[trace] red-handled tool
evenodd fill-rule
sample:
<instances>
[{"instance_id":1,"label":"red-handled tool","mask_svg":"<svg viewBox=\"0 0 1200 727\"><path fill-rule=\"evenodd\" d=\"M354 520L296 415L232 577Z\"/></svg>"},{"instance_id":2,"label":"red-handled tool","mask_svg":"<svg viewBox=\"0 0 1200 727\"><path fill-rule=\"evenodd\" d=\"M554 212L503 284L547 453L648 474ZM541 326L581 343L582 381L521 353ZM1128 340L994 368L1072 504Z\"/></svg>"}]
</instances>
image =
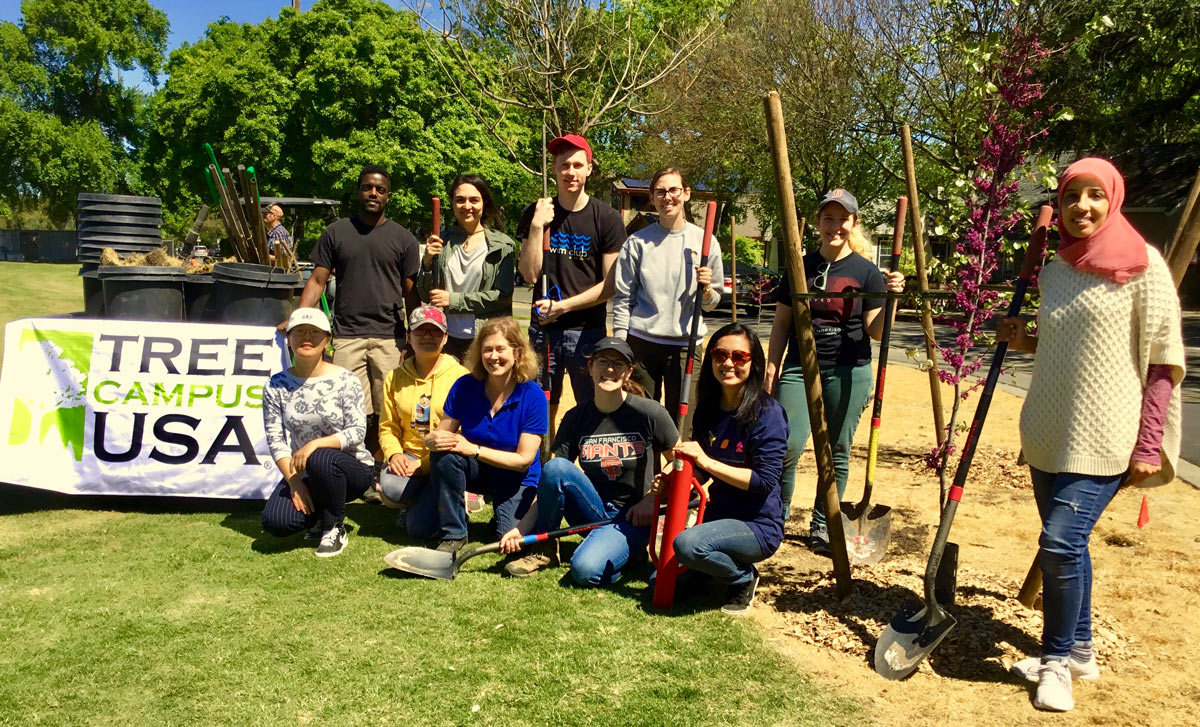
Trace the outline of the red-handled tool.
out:
<instances>
[{"instance_id":1,"label":"red-handled tool","mask_svg":"<svg viewBox=\"0 0 1200 727\"><path fill-rule=\"evenodd\" d=\"M431 204L432 208L431 235L441 237L441 201L439 197L431 197ZM442 276L442 259L440 253L433 262L432 279L431 289L443 289Z\"/></svg>"},{"instance_id":2,"label":"red-handled tool","mask_svg":"<svg viewBox=\"0 0 1200 727\"><path fill-rule=\"evenodd\" d=\"M674 551L673 539L686 528L688 499L693 489L701 492L702 499L696 522L702 522L704 508L707 501L693 473L694 462L688 457L676 456L673 462L673 469L668 481L666 512L663 526L662 541L658 554L651 551L657 571L652 604L657 609L669 609L673 603L676 581L684 567L679 564ZM688 414L695 354L704 288L698 282L693 306L684 377L681 386L679 411L680 439L685 440L690 436ZM717 202L709 201L707 207L699 262L688 259L685 264L707 266L717 214ZM655 520L652 524L651 539L652 544L658 524L658 502L661 497L661 492L656 496Z\"/></svg>"},{"instance_id":3,"label":"red-handled tool","mask_svg":"<svg viewBox=\"0 0 1200 727\"><path fill-rule=\"evenodd\" d=\"M1008 346L1007 342L1000 342L997 347L965 441L953 484L948 494L933 547L928 560L924 577L925 604L909 602L897 613L878 639L874 653L874 669L887 679L901 679L912 673L926 656L933 651L955 625L957 621L939 605L936 581L951 527L966 484L966 479L1001 370ZM1008 311L1008 317L1018 317L1034 269L1041 260L1053 209L1045 204L1040 210Z\"/></svg>"},{"instance_id":4,"label":"red-handled tool","mask_svg":"<svg viewBox=\"0 0 1200 727\"><path fill-rule=\"evenodd\" d=\"M841 514L849 559L856 564L869 565L878 563L886 553L890 538L891 508L884 505L870 505L874 484L885 382L893 317L898 301L893 298L888 298L883 309L883 330L881 335L863 497L857 504L841 502ZM888 272L896 272L899 267L908 202L907 196L897 198L892 251Z\"/></svg>"}]
</instances>

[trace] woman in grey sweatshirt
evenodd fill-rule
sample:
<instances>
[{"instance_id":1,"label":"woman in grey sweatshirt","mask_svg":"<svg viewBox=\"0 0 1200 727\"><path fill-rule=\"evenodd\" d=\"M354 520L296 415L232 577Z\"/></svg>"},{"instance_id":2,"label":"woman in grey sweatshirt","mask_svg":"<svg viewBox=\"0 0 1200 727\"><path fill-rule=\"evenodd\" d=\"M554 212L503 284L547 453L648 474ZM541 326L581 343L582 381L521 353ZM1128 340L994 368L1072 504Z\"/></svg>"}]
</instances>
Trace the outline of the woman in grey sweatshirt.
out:
<instances>
[{"instance_id":1,"label":"woman in grey sweatshirt","mask_svg":"<svg viewBox=\"0 0 1200 727\"><path fill-rule=\"evenodd\" d=\"M613 325L616 335L627 339L638 361L654 381L654 399L659 400L666 391L665 407L677 418L692 315L703 315L694 309L697 286L703 287L701 309L711 311L720 303L723 272L719 244L712 245L707 261L700 259L703 230L687 221L684 213L692 194L682 173L673 167L655 172L650 184L651 198L659 217L658 221L629 236L618 257L613 305ZM702 339L706 331L702 316L697 335Z\"/></svg>"}]
</instances>

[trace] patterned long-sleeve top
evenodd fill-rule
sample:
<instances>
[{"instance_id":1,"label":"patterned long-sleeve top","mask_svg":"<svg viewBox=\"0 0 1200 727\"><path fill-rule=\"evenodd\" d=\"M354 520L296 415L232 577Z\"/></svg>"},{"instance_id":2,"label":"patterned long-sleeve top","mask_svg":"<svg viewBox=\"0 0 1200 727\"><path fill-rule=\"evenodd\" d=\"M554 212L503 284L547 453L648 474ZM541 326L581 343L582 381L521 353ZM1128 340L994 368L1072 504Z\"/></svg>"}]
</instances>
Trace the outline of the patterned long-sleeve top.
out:
<instances>
[{"instance_id":1,"label":"patterned long-sleeve top","mask_svg":"<svg viewBox=\"0 0 1200 727\"><path fill-rule=\"evenodd\" d=\"M366 423L364 393L358 377L348 370L338 367L331 373L317 377L299 378L285 370L272 376L263 392L263 411L267 442L274 461L290 456L302 446L320 437L335 435L341 442L341 448L365 464L372 465L373 459L364 446Z\"/></svg>"}]
</instances>

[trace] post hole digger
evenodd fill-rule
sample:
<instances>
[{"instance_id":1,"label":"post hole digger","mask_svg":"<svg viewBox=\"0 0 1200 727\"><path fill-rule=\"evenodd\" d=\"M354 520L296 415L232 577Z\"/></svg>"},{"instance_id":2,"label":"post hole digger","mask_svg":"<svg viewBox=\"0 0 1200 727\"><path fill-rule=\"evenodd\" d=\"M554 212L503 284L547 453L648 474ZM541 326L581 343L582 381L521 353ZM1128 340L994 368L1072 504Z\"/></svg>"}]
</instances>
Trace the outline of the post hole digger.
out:
<instances>
[{"instance_id":1,"label":"post hole digger","mask_svg":"<svg viewBox=\"0 0 1200 727\"><path fill-rule=\"evenodd\" d=\"M683 569L676 558L673 540L686 527L688 498L694 489L701 499L696 521L702 523L707 497L693 473L694 462L689 457L677 456L672 463L673 468L667 484L667 501L660 548L655 546L662 490L655 496L655 517L651 527L650 556L656 567L656 577L653 595L653 605L657 610L670 608L674 600L676 581ZM688 412L703 292L703 287L697 284L691 319L685 370L681 385L679 412L680 441L686 440L690 433ZM708 259L717 216L717 203L711 200L707 205L699 264L704 265Z\"/></svg>"},{"instance_id":2,"label":"post hole digger","mask_svg":"<svg viewBox=\"0 0 1200 727\"><path fill-rule=\"evenodd\" d=\"M932 652L956 624L956 620L940 605L937 584L939 569L958 505L961 500L970 466L1002 367L1008 344L1003 341L997 345L974 415L945 505L924 574L924 603L909 602L896 614L880 636L874 649L874 669L887 679L900 680L912 673L924 658ZM1034 268L1040 262L1053 209L1046 204L1040 210L1008 311L1008 318L1019 315Z\"/></svg>"},{"instance_id":3,"label":"post hole digger","mask_svg":"<svg viewBox=\"0 0 1200 727\"><path fill-rule=\"evenodd\" d=\"M871 504L875 473L884 389L893 317L898 301L888 297L883 312L883 330L880 342L865 482L862 500L856 504L847 502L841 503L841 512L848 556L853 563L867 565L878 563L886 554L891 532L891 507ZM897 199L892 250L889 271L896 272L899 268L908 199L902 196Z\"/></svg>"}]
</instances>

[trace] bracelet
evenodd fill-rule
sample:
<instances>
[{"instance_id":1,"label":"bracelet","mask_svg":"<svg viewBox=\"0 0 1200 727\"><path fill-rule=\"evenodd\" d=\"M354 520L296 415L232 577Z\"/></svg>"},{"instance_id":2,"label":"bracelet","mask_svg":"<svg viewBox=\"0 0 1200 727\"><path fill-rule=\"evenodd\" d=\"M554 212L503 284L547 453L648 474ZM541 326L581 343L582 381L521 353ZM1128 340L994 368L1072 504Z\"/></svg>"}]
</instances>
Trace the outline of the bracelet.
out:
<instances>
[{"instance_id":1,"label":"bracelet","mask_svg":"<svg viewBox=\"0 0 1200 727\"><path fill-rule=\"evenodd\" d=\"M480 445L476 445L476 451L471 455L472 457L477 459L480 455L482 448Z\"/></svg>"}]
</instances>

